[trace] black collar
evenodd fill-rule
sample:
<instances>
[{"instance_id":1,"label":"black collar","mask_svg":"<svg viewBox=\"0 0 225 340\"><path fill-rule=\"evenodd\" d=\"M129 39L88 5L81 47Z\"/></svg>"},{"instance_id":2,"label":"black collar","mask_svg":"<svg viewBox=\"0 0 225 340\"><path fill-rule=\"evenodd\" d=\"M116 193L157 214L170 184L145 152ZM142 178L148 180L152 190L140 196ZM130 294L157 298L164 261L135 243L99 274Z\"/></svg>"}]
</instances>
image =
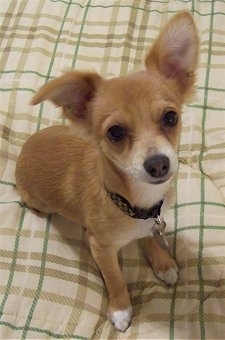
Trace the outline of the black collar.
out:
<instances>
[{"instance_id":1,"label":"black collar","mask_svg":"<svg viewBox=\"0 0 225 340\"><path fill-rule=\"evenodd\" d=\"M157 218L157 216L160 216L160 211L163 203L163 199L158 203L152 207L148 209L144 209L136 207L137 206L132 207L128 201L122 196L116 193L107 190L108 195L109 195L112 200L122 211L128 215L133 218L139 219L143 219L145 220L149 218Z\"/></svg>"}]
</instances>

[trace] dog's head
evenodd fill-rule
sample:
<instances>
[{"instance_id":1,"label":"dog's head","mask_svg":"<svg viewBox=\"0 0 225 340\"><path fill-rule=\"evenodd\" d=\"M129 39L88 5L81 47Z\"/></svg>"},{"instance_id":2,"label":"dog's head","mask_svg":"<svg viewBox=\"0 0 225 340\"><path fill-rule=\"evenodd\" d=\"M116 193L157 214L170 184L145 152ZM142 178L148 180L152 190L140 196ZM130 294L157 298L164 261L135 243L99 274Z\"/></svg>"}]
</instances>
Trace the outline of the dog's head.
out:
<instances>
[{"instance_id":1,"label":"dog's head","mask_svg":"<svg viewBox=\"0 0 225 340\"><path fill-rule=\"evenodd\" d=\"M124 173L138 180L154 184L159 184L168 181L177 172L177 151L181 129L181 109L184 102L188 101L193 92L198 54L198 38L196 29L191 15L186 12L181 12L174 16L164 28L148 53L145 60L146 69L131 75L105 80L96 73L71 71L45 85L34 96L32 103L36 104L46 99L50 100L58 106L62 106L64 115L87 132L92 139L97 143L104 157L109 160Z\"/></svg>"}]
</instances>

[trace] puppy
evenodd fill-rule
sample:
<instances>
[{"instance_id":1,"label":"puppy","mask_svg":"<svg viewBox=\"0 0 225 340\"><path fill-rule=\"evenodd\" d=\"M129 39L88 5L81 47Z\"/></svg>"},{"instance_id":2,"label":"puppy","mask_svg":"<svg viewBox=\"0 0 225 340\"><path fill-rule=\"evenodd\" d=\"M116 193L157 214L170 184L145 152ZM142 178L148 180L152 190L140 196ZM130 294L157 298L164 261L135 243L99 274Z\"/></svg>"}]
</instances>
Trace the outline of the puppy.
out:
<instances>
[{"instance_id":1,"label":"puppy","mask_svg":"<svg viewBox=\"0 0 225 340\"><path fill-rule=\"evenodd\" d=\"M178 277L176 263L171 257L161 233L165 225L162 216L168 204L169 193L178 165L177 153L181 130L181 116L182 104L188 101L193 92L198 54L198 38L196 28L191 15L186 12L180 12L172 18L164 28L146 56L144 70L133 74L106 80L96 73L71 71L43 86L31 100L34 105L48 99L62 108L63 115L73 122L72 126L56 126L47 128L32 135L24 145L18 159L16 169L16 183L22 199L27 206L48 214L57 213L84 226L92 254L103 276L109 295L108 317L117 330L124 332L129 327L132 317L132 308L127 286L122 276L117 255L120 248L137 239L146 238L146 249L148 258L157 277L169 284L174 284Z\"/></svg>"}]
</instances>

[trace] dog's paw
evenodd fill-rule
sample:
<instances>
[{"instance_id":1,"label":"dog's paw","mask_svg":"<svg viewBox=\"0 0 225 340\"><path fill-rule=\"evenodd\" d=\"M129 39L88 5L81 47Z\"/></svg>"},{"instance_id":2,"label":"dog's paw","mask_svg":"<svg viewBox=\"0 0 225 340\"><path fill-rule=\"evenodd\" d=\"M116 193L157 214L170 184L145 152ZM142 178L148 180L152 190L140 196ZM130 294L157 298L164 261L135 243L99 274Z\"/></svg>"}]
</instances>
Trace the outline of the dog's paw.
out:
<instances>
[{"instance_id":1,"label":"dog's paw","mask_svg":"<svg viewBox=\"0 0 225 340\"><path fill-rule=\"evenodd\" d=\"M163 249L156 243L154 243L152 248L149 248L149 260L151 264L151 266L156 276L167 284L169 285L173 285L177 282L178 278L178 269L177 265L175 261L171 256L168 250Z\"/></svg>"},{"instance_id":2,"label":"dog's paw","mask_svg":"<svg viewBox=\"0 0 225 340\"><path fill-rule=\"evenodd\" d=\"M119 310L108 312L108 317L109 319L118 331L123 332L125 332L130 325L131 324L132 316L132 308L130 305L129 307L123 310Z\"/></svg>"},{"instance_id":3,"label":"dog's paw","mask_svg":"<svg viewBox=\"0 0 225 340\"><path fill-rule=\"evenodd\" d=\"M176 265L175 266L170 268L165 271L159 271L155 273L158 278L163 281L169 285L173 285L177 282L178 278L178 269Z\"/></svg>"}]
</instances>

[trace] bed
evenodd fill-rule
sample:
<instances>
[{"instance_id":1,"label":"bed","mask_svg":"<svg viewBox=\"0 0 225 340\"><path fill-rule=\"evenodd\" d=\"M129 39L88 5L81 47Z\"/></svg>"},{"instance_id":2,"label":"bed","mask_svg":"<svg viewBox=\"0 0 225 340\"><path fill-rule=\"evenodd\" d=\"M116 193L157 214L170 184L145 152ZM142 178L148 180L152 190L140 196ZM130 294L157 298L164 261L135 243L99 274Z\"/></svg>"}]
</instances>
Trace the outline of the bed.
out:
<instances>
[{"instance_id":1,"label":"bed","mask_svg":"<svg viewBox=\"0 0 225 340\"><path fill-rule=\"evenodd\" d=\"M74 0L1 0L0 9L1 34L0 53L0 131L1 135L0 168L0 339L62 339L222 339L225 333L225 71L225 1L197 1ZM96 70L107 79L141 69L145 53L154 40L163 24L176 12L184 9L191 11L198 27L200 40L200 53L196 96L193 102L183 108L183 127L179 155L179 166L178 177L174 187L175 202L166 215L167 225L166 235L179 267L179 280L174 287L168 287L154 276L144 255L142 241L135 241L120 252L120 263L130 291L134 312L133 323L124 334L117 332L106 318L108 298L102 278L90 254L82 228L58 216L37 215L22 204L15 185L15 164L23 143L33 133L48 126L65 123L58 110L49 101L35 107L29 104L34 93L41 85L58 76L66 69L81 69Z\"/></svg>"}]
</instances>

